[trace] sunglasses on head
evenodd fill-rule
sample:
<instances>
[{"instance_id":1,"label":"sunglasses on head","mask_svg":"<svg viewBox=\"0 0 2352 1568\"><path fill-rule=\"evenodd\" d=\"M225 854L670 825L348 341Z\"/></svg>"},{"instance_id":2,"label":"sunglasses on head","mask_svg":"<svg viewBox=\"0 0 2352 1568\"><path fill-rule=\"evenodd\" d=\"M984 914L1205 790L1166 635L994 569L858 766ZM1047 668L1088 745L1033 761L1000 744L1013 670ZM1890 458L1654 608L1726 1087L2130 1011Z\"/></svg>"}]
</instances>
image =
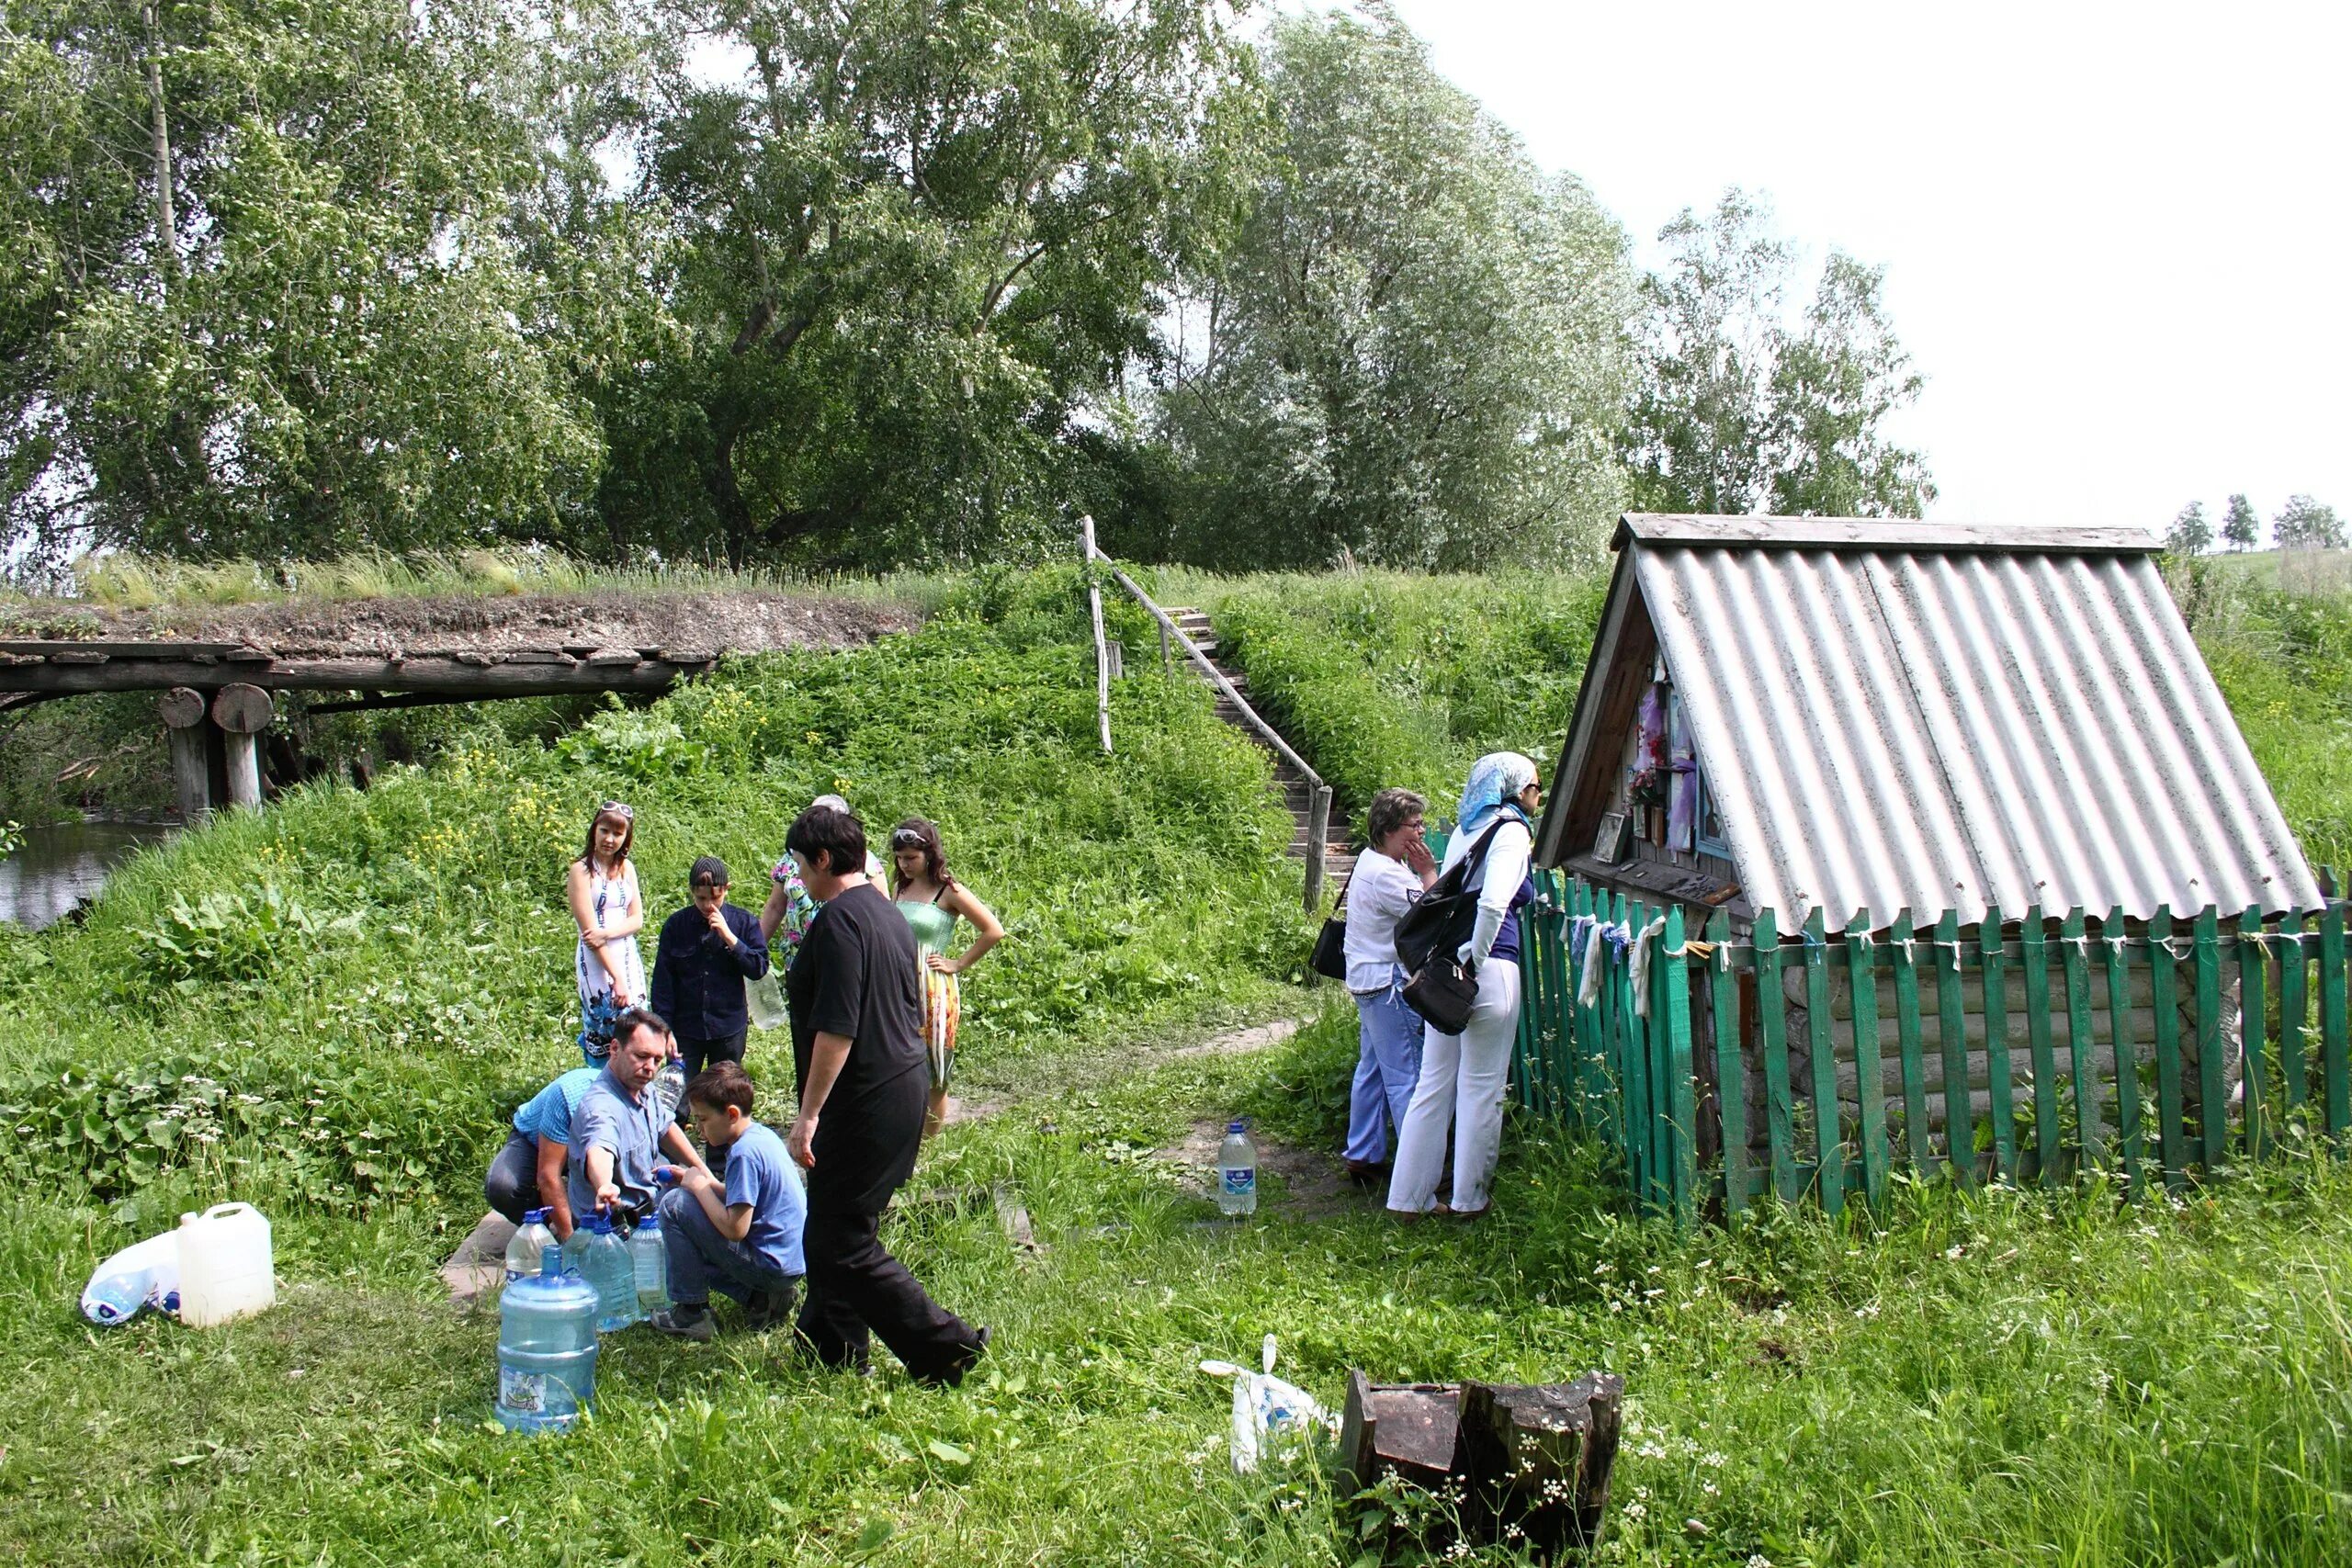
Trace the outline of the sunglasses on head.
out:
<instances>
[{"instance_id":1,"label":"sunglasses on head","mask_svg":"<svg viewBox=\"0 0 2352 1568\"><path fill-rule=\"evenodd\" d=\"M925 835L916 829L900 829L894 831L891 838L892 848L924 847L928 841Z\"/></svg>"},{"instance_id":2,"label":"sunglasses on head","mask_svg":"<svg viewBox=\"0 0 2352 1568\"><path fill-rule=\"evenodd\" d=\"M616 801L605 801L601 804L596 814L600 817L609 815L616 816L627 821L633 821L634 816L633 807L627 804Z\"/></svg>"}]
</instances>

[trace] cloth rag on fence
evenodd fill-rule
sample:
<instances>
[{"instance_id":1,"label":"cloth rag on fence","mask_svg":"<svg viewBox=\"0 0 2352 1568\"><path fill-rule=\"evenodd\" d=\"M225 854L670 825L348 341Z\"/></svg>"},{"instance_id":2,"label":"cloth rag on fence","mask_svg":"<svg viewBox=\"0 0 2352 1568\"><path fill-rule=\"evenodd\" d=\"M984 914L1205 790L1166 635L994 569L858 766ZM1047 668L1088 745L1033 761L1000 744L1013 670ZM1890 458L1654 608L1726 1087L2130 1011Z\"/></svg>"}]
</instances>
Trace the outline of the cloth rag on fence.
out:
<instances>
[{"instance_id":1,"label":"cloth rag on fence","mask_svg":"<svg viewBox=\"0 0 2352 1568\"><path fill-rule=\"evenodd\" d=\"M1635 1016L1647 1018L1646 977L1653 944L1665 928L1665 917L1657 916L1637 932L1628 923L1601 921L1591 917L1577 917L1570 923L1569 948L1579 952L1579 976L1577 998L1579 1006L1592 1007L1597 999L1605 954L1630 953L1630 975Z\"/></svg>"}]
</instances>

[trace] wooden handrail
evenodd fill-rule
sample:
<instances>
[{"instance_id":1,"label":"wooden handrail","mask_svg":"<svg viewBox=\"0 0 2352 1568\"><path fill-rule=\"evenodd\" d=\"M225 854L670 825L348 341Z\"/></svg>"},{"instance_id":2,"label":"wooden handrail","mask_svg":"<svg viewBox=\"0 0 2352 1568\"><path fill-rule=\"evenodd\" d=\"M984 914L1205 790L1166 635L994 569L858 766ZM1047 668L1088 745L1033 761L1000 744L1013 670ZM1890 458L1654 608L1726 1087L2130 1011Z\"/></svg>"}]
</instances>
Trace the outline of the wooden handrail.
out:
<instances>
[{"instance_id":1,"label":"wooden handrail","mask_svg":"<svg viewBox=\"0 0 2352 1568\"><path fill-rule=\"evenodd\" d=\"M1310 911L1319 907L1325 880L1331 787L1250 704L1177 623L1107 556L1092 544L1091 527L1083 543L1087 560L1102 562L1117 583L1158 621L1164 640L1171 637L1222 695L1231 702L1271 749L1304 778L1309 789L1305 902Z\"/></svg>"}]
</instances>

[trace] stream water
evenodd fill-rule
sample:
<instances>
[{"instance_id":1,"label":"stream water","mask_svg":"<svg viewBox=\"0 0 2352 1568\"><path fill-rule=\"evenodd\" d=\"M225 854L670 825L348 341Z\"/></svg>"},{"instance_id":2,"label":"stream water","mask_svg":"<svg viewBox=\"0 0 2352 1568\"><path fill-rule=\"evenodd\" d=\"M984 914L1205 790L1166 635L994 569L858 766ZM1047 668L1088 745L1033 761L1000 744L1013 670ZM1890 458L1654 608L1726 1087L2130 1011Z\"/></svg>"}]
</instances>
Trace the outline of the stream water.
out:
<instances>
[{"instance_id":1,"label":"stream water","mask_svg":"<svg viewBox=\"0 0 2352 1568\"><path fill-rule=\"evenodd\" d=\"M0 921L12 921L36 931L53 923L84 901L96 897L109 872L141 846L157 840L172 830L164 825L89 820L26 829L23 847L0 861Z\"/></svg>"}]
</instances>

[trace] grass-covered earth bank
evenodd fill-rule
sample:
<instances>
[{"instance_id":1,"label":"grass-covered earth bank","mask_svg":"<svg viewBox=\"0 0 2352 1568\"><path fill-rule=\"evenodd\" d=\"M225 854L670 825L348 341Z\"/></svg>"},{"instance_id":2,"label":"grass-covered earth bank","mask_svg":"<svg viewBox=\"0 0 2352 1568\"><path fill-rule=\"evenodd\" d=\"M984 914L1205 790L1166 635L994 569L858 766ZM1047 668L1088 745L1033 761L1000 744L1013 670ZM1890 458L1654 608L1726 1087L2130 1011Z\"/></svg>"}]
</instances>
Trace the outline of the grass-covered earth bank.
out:
<instances>
[{"instance_id":1,"label":"grass-covered earth bank","mask_svg":"<svg viewBox=\"0 0 2352 1568\"><path fill-rule=\"evenodd\" d=\"M36 1562L1331 1563L1420 1561L1428 1505L1340 1495L1311 1466L1237 1479L1223 1462L1228 1393L1194 1366L1279 1337L1283 1372L1336 1405L1350 1366L1386 1380L1625 1374L1631 1416L1605 1562L1702 1564L2336 1564L2352 1557L2352 1332L2346 1316L2352 1176L2316 1149L2166 1202L2129 1203L2101 1186L2052 1194L1905 1189L1883 1215L1771 1214L1736 1232L1682 1235L1632 1215L1570 1141L1515 1119L1489 1223L1400 1228L1329 1179L1355 1043L1351 1009L1294 985L1310 933L1262 754L1214 717L1204 687L1145 670L1114 688L1114 757L1101 754L1079 579L1064 570L942 584L922 628L851 651L747 660L650 707L607 709L555 739L460 728L427 765L388 770L368 792L321 783L138 857L81 925L0 936L0 1102L19 1176L0 1219L0 1542ZM607 1344L594 1420L567 1439L527 1442L489 1426L495 1312L453 1308L434 1271L480 1211L479 1178L517 1100L577 1057L562 869L601 797L638 807L639 873L656 916L679 900L691 858L718 852L752 904L794 812L836 788L876 825L913 813L941 820L956 871L1004 917L1011 938L967 978L962 1093L996 1112L944 1132L885 1234L946 1303L997 1332L983 1374L955 1393L828 1377L794 1364L784 1335L677 1346L634 1329ZM1250 675L1334 779L1415 784L1445 812L1477 750L1555 744L1589 637L1592 580L1198 579L1170 572L1159 592L1215 608ZM2197 629L2313 857L2336 858L2346 617L2255 595L2199 610ZM72 1305L96 1258L228 1195L256 1201L275 1224L282 1301L270 1314L209 1333L152 1319L100 1334ZM1227 1115L1251 1115L1268 1151L1265 1207L1251 1224L1220 1223L1187 1160ZM1289 1040L1234 1050L1221 1028L1283 1016L1307 1021ZM784 1112L781 1039L755 1036L751 1067ZM1150 629L1114 602L1113 632L1141 650ZM1035 1250L1007 1236L1011 1208L1029 1216Z\"/></svg>"}]
</instances>

